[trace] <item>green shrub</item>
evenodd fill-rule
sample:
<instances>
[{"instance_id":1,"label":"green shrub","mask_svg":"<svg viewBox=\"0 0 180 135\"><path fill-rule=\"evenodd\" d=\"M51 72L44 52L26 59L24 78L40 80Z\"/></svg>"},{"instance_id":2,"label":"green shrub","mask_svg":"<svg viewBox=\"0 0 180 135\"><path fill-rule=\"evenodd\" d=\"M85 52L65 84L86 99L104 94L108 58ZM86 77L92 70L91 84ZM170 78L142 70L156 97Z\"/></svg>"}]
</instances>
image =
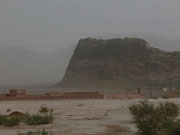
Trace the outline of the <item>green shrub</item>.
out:
<instances>
[{"instance_id":1,"label":"green shrub","mask_svg":"<svg viewBox=\"0 0 180 135\"><path fill-rule=\"evenodd\" d=\"M25 123L29 125L36 125L47 124L52 123L53 119L53 116L51 115L47 115L43 116L45 115L36 114L34 115L28 115L26 119L26 122Z\"/></svg>"},{"instance_id":2,"label":"green shrub","mask_svg":"<svg viewBox=\"0 0 180 135\"><path fill-rule=\"evenodd\" d=\"M174 126L170 128L168 132L168 135L180 135L180 121L178 121L173 125Z\"/></svg>"},{"instance_id":3,"label":"green shrub","mask_svg":"<svg viewBox=\"0 0 180 135\"><path fill-rule=\"evenodd\" d=\"M43 129L41 133L41 135L48 135L48 132Z\"/></svg>"},{"instance_id":4,"label":"green shrub","mask_svg":"<svg viewBox=\"0 0 180 135\"><path fill-rule=\"evenodd\" d=\"M16 126L20 124L20 119L17 117L12 117L6 116L2 124L5 126Z\"/></svg>"},{"instance_id":5,"label":"green shrub","mask_svg":"<svg viewBox=\"0 0 180 135\"><path fill-rule=\"evenodd\" d=\"M11 112L11 109L7 109L6 112Z\"/></svg>"},{"instance_id":6,"label":"green shrub","mask_svg":"<svg viewBox=\"0 0 180 135\"><path fill-rule=\"evenodd\" d=\"M4 122L7 118L7 116L5 115L0 115L0 125L4 125Z\"/></svg>"},{"instance_id":7,"label":"green shrub","mask_svg":"<svg viewBox=\"0 0 180 135\"><path fill-rule=\"evenodd\" d=\"M135 122L138 129L138 133L141 135L164 135L168 133L174 126L175 124L175 120L178 114L179 109L177 105L176 104L167 102L168 103L163 104L159 104L159 105L155 107L153 104L150 104L146 101L144 101L139 104L133 105L129 108L133 117Z\"/></svg>"},{"instance_id":8,"label":"green shrub","mask_svg":"<svg viewBox=\"0 0 180 135\"><path fill-rule=\"evenodd\" d=\"M47 114L49 111L50 110L46 107L41 107L39 111L41 114Z\"/></svg>"},{"instance_id":9,"label":"green shrub","mask_svg":"<svg viewBox=\"0 0 180 135\"><path fill-rule=\"evenodd\" d=\"M0 125L7 126L16 126L20 124L20 119L17 117L4 115L0 115Z\"/></svg>"}]
</instances>

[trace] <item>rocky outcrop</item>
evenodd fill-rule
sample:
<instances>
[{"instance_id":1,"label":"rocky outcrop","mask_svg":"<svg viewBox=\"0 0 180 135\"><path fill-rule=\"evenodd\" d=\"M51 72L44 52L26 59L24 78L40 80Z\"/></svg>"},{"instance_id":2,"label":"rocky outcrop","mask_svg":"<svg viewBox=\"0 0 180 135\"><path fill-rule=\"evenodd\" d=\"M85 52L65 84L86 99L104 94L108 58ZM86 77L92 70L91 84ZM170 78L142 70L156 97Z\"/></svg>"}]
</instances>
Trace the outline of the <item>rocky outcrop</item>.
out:
<instances>
[{"instance_id":1,"label":"rocky outcrop","mask_svg":"<svg viewBox=\"0 0 180 135\"><path fill-rule=\"evenodd\" d=\"M86 39L81 39L78 44L71 59L63 79L57 86L63 87L74 88L94 88L101 89L99 88L116 89L142 87L144 87L152 85L156 85L162 87L171 87L168 85L173 85L173 87L179 87L178 85L180 78L180 52L168 52L152 47L143 39L131 38L102 40L96 39L88 38Z\"/></svg>"}]
</instances>

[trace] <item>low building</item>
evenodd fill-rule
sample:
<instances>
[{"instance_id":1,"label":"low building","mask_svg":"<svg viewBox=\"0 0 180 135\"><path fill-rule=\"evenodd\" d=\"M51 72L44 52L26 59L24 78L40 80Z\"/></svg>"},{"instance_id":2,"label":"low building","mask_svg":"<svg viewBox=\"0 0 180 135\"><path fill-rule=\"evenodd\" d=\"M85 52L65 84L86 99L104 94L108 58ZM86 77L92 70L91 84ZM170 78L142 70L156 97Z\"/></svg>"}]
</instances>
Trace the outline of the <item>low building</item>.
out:
<instances>
[{"instance_id":1,"label":"low building","mask_svg":"<svg viewBox=\"0 0 180 135\"><path fill-rule=\"evenodd\" d=\"M9 96L26 96L26 90L14 89L13 90L9 90Z\"/></svg>"}]
</instances>

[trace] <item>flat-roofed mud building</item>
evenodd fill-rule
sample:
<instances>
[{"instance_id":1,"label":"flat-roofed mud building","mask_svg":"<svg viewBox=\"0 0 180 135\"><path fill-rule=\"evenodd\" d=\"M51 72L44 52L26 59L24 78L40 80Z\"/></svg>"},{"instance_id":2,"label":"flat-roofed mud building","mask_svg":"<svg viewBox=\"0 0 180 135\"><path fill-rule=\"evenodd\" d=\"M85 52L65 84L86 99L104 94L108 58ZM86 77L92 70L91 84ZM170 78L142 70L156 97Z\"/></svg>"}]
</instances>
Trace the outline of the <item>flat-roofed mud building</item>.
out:
<instances>
[{"instance_id":1,"label":"flat-roofed mud building","mask_svg":"<svg viewBox=\"0 0 180 135\"><path fill-rule=\"evenodd\" d=\"M13 90L9 90L9 96L26 96L26 91L25 90L15 89L11 89Z\"/></svg>"}]
</instances>

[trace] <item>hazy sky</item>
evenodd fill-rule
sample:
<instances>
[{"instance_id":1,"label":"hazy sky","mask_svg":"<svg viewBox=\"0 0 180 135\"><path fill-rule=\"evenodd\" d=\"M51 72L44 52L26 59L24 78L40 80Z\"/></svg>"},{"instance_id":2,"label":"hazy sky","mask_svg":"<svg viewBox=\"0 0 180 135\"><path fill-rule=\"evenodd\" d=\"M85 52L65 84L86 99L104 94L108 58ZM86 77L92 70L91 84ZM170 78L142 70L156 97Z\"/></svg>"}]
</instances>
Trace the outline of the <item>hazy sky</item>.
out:
<instances>
[{"instance_id":1,"label":"hazy sky","mask_svg":"<svg viewBox=\"0 0 180 135\"><path fill-rule=\"evenodd\" d=\"M57 49L62 48L75 43L81 38L92 36L108 34L133 33L153 33L161 36L173 38L180 38L180 0L0 0L0 46L14 46L18 45L27 47L31 49L35 49L38 51L47 52L51 52Z\"/></svg>"}]
</instances>

